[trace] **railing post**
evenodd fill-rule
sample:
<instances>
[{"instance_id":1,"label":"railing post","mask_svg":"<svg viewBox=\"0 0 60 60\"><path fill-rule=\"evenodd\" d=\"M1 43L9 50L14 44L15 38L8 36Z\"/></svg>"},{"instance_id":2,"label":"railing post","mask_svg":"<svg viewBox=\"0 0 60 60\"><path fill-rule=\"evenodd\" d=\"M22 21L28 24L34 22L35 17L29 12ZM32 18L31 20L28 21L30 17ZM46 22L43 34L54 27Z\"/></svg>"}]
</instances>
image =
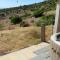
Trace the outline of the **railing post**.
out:
<instances>
[{"instance_id":1,"label":"railing post","mask_svg":"<svg viewBox=\"0 0 60 60\"><path fill-rule=\"evenodd\" d=\"M44 42L45 42L45 26L43 24L41 27L41 41Z\"/></svg>"}]
</instances>

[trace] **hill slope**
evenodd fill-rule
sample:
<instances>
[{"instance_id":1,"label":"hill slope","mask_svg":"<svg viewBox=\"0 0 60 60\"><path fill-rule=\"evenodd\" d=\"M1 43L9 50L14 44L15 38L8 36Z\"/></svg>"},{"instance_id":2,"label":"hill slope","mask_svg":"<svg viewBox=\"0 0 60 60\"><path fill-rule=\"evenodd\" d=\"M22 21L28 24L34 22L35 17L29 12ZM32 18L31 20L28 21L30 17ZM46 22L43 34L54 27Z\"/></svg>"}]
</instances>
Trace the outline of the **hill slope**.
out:
<instances>
[{"instance_id":1,"label":"hill slope","mask_svg":"<svg viewBox=\"0 0 60 60\"><path fill-rule=\"evenodd\" d=\"M30 14L29 12L30 15L32 11L34 11L38 9L46 11L53 10L55 10L56 4L56 0L51 1L53 0L48 0L43 2L42 2L29 5L27 5L16 7L3 9L0 9L0 14L4 15L2 16L7 15L5 16L10 15L14 14L12 15L17 14L21 14L22 12L22 15L27 14L28 14L27 12L27 11L30 12Z\"/></svg>"}]
</instances>

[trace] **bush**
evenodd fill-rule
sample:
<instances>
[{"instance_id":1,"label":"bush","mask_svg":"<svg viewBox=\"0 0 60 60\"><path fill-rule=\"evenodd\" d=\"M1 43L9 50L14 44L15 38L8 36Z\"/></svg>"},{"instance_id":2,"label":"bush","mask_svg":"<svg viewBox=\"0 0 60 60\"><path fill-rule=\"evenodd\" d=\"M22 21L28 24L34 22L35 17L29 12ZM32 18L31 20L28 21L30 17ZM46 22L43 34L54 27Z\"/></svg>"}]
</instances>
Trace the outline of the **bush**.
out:
<instances>
[{"instance_id":1,"label":"bush","mask_svg":"<svg viewBox=\"0 0 60 60\"><path fill-rule=\"evenodd\" d=\"M1 24L0 25L0 30L2 30L4 26Z\"/></svg>"},{"instance_id":2,"label":"bush","mask_svg":"<svg viewBox=\"0 0 60 60\"><path fill-rule=\"evenodd\" d=\"M35 18L43 16L43 11L41 10L37 10L33 12L33 15Z\"/></svg>"},{"instance_id":3,"label":"bush","mask_svg":"<svg viewBox=\"0 0 60 60\"><path fill-rule=\"evenodd\" d=\"M46 22L45 20L46 20L45 16L42 17L41 16L39 20L38 20L36 24L38 25L36 26L41 26L47 23Z\"/></svg>"},{"instance_id":4,"label":"bush","mask_svg":"<svg viewBox=\"0 0 60 60\"><path fill-rule=\"evenodd\" d=\"M23 18L21 19L26 19L28 17L32 15L30 14L25 14L21 16Z\"/></svg>"},{"instance_id":5,"label":"bush","mask_svg":"<svg viewBox=\"0 0 60 60\"><path fill-rule=\"evenodd\" d=\"M54 16L55 15L51 15L47 16L44 16L40 17L39 21L37 21L36 25L37 23L37 27L38 26L46 25L44 26L48 25L52 25L51 24L53 25L55 21Z\"/></svg>"},{"instance_id":6,"label":"bush","mask_svg":"<svg viewBox=\"0 0 60 60\"><path fill-rule=\"evenodd\" d=\"M20 24L20 26L25 27L29 27L30 25L30 24L24 21L23 20Z\"/></svg>"},{"instance_id":7,"label":"bush","mask_svg":"<svg viewBox=\"0 0 60 60\"><path fill-rule=\"evenodd\" d=\"M16 24L21 23L22 22L22 18L18 16L14 16L16 17L10 17L11 23Z\"/></svg>"}]
</instances>

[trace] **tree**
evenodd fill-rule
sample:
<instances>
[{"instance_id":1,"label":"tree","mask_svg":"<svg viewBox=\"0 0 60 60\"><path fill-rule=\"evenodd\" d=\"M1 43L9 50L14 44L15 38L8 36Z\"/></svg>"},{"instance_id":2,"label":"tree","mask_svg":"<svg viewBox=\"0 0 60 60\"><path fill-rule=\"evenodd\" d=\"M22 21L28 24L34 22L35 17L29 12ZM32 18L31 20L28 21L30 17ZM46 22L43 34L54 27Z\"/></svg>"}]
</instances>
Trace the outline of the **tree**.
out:
<instances>
[{"instance_id":1,"label":"tree","mask_svg":"<svg viewBox=\"0 0 60 60\"><path fill-rule=\"evenodd\" d=\"M38 17L39 17L43 16L43 12L45 11L42 10L37 10L33 12L33 16L37 18Z\"/></svg>"},{"instance_id":2,"label":"tree","mask_svg":"<svg viewBox=\"0 0 60 60\"><path fill-rule=\"evenodd\" d=\"M22 22L22 18L18 16L14 16L16 17L10 17L11 23L16 24L21 23Z\"/></svg>"},{"instance_id":3,"label":"tree","mask_svg":"<svg viewBox=\"0 0 60 60\"><path fill-rule=\"evenodd\" d=\"M50 8L55 9L56 9L56 5L58 1L59 0L44 0L47 1L47 2L50 6Z\"/></svg>"},{"instance_id":4,"label":"tree","mask_svg":"<svg viewBox=\"0 0 60 60\"><path fill-rule=\"evenodd\" d=\"M53 25L55 20L55 19L54 15L50 15L48 16L44 16L40 17L39 21L37 22L37 26L42 26L45 25L43 26L49 25Z\"/></svg>"}]
</instances>

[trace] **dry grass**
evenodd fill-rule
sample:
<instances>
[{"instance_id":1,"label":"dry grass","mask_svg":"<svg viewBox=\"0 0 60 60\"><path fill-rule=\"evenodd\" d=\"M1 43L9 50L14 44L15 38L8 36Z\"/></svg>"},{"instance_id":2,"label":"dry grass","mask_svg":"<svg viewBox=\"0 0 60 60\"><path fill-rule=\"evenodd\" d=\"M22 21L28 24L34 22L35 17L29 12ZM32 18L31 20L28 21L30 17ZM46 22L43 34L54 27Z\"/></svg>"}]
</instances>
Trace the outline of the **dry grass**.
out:
<instances>
[{"instance_id":1,"label":"dry grass","mask_svg":"<svg viewBox=\"0 0 60 60\"><path fill-rule=\"evenodd\" d=\"M22 28L18 28L14 30L10 30L9 32L9 30L5 31L1 31L0 36L0 51L6 52L10 52L24 48L32 45L40 43L41 39L40 41L40 28L36 27L24 27L26 28L20 27Z\"/></svg>"},{"instance_id":2,"label":"dry grass","mask_svg":"<svg viewBox=\"0 0 60 60\"><path fill-rule=\"evenodd\" d=\"M49 41L51 36L53 32L53 28L52 27L54 26L50 25L52 26L46 26L46 27L45 33L46 41Z\"/></svg>"},{"instance_id":3,"label":"dry grass","mask_svg":"<svg viewBox=\"0 0 60 60\"><path fill-rule=\"evenodd\" d=\"M40 35L41 35L40 32L40 27L22 27L20 28L16 28L18 29L4 31L0 31L0 52L7 52L5 53L11 52L22 49L23 48L33 45L38 44L41 42ZM46 40L48 41L52 33L52 29L51 26L47 26L49 27L46 27Z\"/></svg>"}]
</instances>

